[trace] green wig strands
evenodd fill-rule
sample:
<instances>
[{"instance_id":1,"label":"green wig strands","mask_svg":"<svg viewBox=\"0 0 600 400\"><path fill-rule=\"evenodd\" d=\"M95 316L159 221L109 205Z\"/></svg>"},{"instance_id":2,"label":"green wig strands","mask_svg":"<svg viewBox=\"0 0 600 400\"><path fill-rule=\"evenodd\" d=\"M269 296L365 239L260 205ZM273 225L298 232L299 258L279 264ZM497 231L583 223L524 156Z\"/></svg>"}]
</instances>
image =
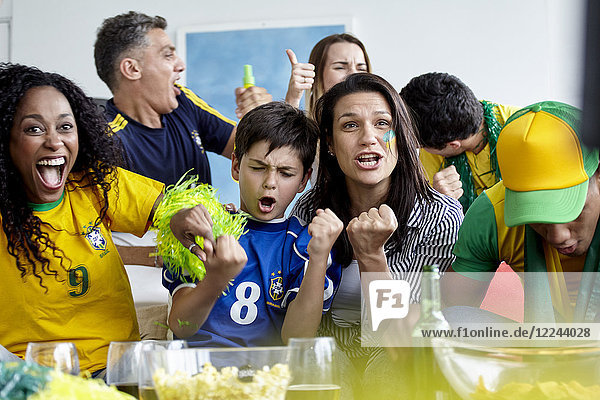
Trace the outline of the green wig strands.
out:
<instances>
[{"instance_id":1,"label":"green wig strands","mask_svg":"<svg viewBox=\"0 0 600 400\"><path fill-rule=\"evenodd\" d=\"M174 186L168 187L162 200L155 212L154 221L152 229L157 231L157 252L162 257L166 267L176 276L180 276L185 279L188 274L191 281L203 280L206 272L203 262L180 243L173 234L170 228L170 221L173 215L183 208L191 208L201 203L209 211L213 224L213 235L215 239L223 235L231 235L238 239L244 232L246 217L242 214L230 214L219 201L216 195L216 190L207 184L200 184L196 185L198 178L194 177L182 182L185 176ZM196 236L195 241L203 249L203 238Z\"/></svg>"}]
</instances>

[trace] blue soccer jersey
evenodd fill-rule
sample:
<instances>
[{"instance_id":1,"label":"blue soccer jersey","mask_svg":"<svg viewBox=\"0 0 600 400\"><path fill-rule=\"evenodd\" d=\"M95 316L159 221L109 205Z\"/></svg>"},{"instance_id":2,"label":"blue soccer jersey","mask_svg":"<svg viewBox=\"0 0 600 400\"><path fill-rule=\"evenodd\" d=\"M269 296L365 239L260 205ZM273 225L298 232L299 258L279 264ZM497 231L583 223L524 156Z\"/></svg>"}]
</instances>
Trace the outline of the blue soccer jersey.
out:
<instances>
[{"instance_id":1,"label":"blue soccer jersey","mask_svg":"<svg viewBox=\"0 0 600 400\"><path fill-rule=\"evenodd\" d=\"M267 223L249 219L246 226L247 232L238 240L248 255L248 263L218 299L207 319L196 334L188 339L190 346L214 347L282 345L281 330L287 306L295 297L298 291L308 263L307 245L311 237L306 229L295 216L288 219L273 221ZM339 285L341 277L341 268L329 256L324 291L324 312L328 310L332 302L334 291ZM163 284L172 294L179 286L194 286L176 278L164 267L163 272Z\"/></svg>"},{"instance_id":2,"label":"blue soccer jersey","mask_svg":"<svg viewBox=\"0 0 600 400\"><path fill-rule=\"evenodd\" d=\"M170 113L161 116L163 127L156 129L145 126L128 116L117 108L111 98L106 105L106 115L113 133L119 138L124 148L127 168L132 171L159 181L167 185L175 184L181 176L191 169L191 173L199 176L200 182L211 184L210 166L205 150L219 154L223 152L235 125L233 121L227 119L187 88L177 85L182 92L177 97L179 106Z\"/></svg>"}]
</instances>

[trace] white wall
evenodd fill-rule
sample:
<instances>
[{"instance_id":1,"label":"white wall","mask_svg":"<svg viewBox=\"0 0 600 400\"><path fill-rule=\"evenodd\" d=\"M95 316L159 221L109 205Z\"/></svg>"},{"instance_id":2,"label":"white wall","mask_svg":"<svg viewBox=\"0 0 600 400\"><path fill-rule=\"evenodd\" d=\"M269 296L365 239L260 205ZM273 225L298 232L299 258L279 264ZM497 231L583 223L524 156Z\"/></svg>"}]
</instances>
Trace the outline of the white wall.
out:
<instances>
[{"instance_id":1,"label":"white wall","mask_svg":"<svg viewBox=\"0 0 600 400\"><path fill-rule=\"evenodd\" d=\"M12 14L12 0L6 0L6 3L4 4L3 0L0 0L0 62L6 62L10 60L10 18Z\"/></svg>"},{"instance_id":2,"label":"white wall","mask_svg":"<svg viewBox=\"0 0 600 400\"><path fill-rule=\"evenodd\" d=\"M524 105L540 100L553 99L581 105L582 54L585 0L370 0L325 1L321 0L288 1L280 0L223 0L219 1L193 0L158 1L108 0L95 1L77 0L5 0L0 7L0 17L8 14L12 19L12 61L36 65L42 69L59 72L75 80L92 96L109 97L109 92L96 75L93 60L93 47L96 29L105 18L131 9L164 16L169 23L168 32L174 40L177 28L191 25L336 16L353 16L354 32L366 45L376 73L386 77L399 91L413 76L432 71L441 71L455 74L471 87L478 97L509 104Z\"/></svg>"}]
</instances>

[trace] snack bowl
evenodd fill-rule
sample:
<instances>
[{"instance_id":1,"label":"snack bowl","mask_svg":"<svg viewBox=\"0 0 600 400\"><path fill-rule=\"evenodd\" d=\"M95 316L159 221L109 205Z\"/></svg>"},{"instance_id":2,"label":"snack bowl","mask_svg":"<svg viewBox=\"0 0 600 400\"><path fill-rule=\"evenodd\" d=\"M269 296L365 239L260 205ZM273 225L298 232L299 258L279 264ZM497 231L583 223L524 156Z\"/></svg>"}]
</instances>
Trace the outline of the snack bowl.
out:
<instances>
[{"instance_id":1,"label":"snack bowl","mask_svg":"<svg viewBox=\"0 0 600 400\"><path fill-rule=\"evenodd\" d=\"M255 347L251 348L194 348L160 351L148 351L143 354L144 361L140 369L140 399L148 399L157 398L161 400L248 399L283 400L290 380L288 347Z\"/></svg>"},{"instance_id":2,"label":"snack bowl","mask_svg":"<svg viewBox=\"0 0 600 400\"><path fill-rule=\"evenodd\" d=\"M452 387L463 399L476 400L497 399L526 400L537 399L600 399L600 342L558 347L489 347L447 339L434 339L434 353L440 369Z\"/></svg>"}]
</instances>

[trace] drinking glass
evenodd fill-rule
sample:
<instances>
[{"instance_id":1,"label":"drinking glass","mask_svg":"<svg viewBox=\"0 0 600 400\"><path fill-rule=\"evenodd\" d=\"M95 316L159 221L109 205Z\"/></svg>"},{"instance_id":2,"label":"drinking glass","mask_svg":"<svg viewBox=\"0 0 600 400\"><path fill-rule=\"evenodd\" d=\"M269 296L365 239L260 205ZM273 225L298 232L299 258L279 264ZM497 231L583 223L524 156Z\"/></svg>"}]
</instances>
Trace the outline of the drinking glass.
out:
<instances>
[{"instance_id":1,"label":"drinking glass","mask_svg":"<svg viewBox=\"0 0 600 400\"><path fill-rule=\"evenodd\" d=\"M25 360L36 363L43 366L52 367L62 372L74 375L79 375L79 359L75 345L71 342L29 342L26 351Z\"/></svg>"},{"instance_id":2,"label":"drinking glass","mask_svg":"<svg viewBox=\"0 0 600 400\"><path fill-rule=\"evenodd\" d=\"M239 400L243 399L284 400L289 380L289 347L279 346L264 347L204 348L192 348L177 350L166 350L144 351L140 367L140 400L142 395L142 388L154 389L159 400L205 399L224 399Z\"/></svg>"},{"instance_id":3,"label":"drinking glass","mask_svg":"<svg viewBox=\"0 0 600 400\"><path fill-rule=\"evenodd\" d=\"M291 381L286 393L286 400L298 400L302 399L321 400L339 400L341 388L339 374L333 363L336 350L335 340L330 337L318 337L316 338L293 338L289 340Z\"/></svg>"},{"instance_id":4,"label":"drinking glass","mask_svg":"<svg viewBox=\"0 0 600 400\"><path fill-rule=\"evenodd\" d=\"M176 349L187 348L187 342L183 340L175 340L171 341L163 340L146 340L144 341L111 342L109 348L107 360L107 369L106 380L109 385L115 385L118 390L129 394L137 398L141 398L142 389L138 387L140 363L142 353L147 350L154 350L158 348L169 349ZM150 398L150 397L144 395L143 399Z\"/></svg>"}]
</instances>

